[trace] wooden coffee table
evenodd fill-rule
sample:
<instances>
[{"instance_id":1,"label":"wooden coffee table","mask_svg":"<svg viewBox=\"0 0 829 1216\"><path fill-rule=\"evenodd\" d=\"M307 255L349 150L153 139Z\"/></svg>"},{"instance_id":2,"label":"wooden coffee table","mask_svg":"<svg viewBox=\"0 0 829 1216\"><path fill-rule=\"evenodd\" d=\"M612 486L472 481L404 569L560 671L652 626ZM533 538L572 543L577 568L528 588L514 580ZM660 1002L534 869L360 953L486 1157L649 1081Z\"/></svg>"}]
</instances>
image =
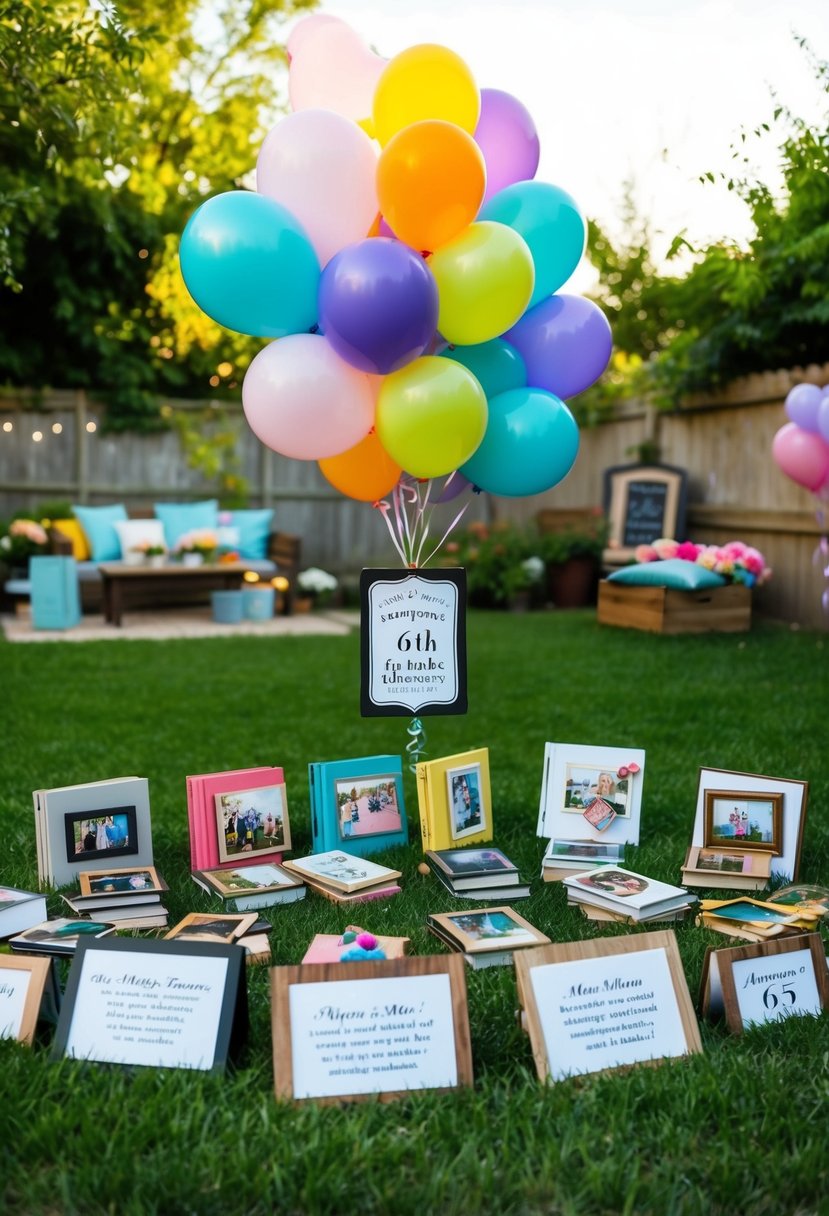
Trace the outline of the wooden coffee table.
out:
<instances>
[{"instance_id":1,"label":"wooden coffee table","mask_svg":"<svg viewBox=\"0 0 829 1216\"><path fill-rule=\"evenodd\" d=\"M106 563L98 566L102 581L104 618L115 626L121 626L123 612L129 608L155 606L155 601L179 592L206 593L213 590L234 589L242 585L244 573L250 568L245 563L235 562L190 567L172 563L159 567Z\"/></svg>"}]
</instances>

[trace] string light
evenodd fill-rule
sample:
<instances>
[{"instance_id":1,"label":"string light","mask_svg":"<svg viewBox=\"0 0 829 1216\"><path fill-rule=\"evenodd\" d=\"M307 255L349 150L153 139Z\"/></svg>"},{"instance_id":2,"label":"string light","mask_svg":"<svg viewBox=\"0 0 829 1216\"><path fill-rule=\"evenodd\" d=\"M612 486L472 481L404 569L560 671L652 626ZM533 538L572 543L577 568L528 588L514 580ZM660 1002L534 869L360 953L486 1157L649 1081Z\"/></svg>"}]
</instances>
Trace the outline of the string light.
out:
<instances>
[{"instance_id":1,"label":"string light","mask_svg":"<svg viewBox=\"0 0 829 1216\"><path fill-rule=\"evenodd\" d=\"M43 440L43 432L37 430L32 433L32 440L37 443Z\"/></svg>"},{"instance_id":2,"label":"string light","mask_svg":"<svg viewBox=\"0 0 829 1216\"><path fill-rule=\"evenodd\" d=\"M3 423L3 431L7 433L11 432L13 429L13 424L10 420Z\"/></svg>"},{"instance_id":3,"label":"string light","mask_svg":"<svg viewBox=\"0 0 829 1216\"><path fill-rule=\"evenodd\" d=\"M63 430L63 425L59 422L55 422L57 423L53 423L51 429L53 433L57 435L61 434Z\"/></svg>"},{"instance_id":4,"label":"string light","mask_svg":"<svg viewBox=\"0 0 829 1216\"><path fill-rule=\"evenodd\" d=\"M88 421L85 427L86 431L90 434L96 432L97 428L97 423L94 421Z\"/></svg>"}]
</instances>

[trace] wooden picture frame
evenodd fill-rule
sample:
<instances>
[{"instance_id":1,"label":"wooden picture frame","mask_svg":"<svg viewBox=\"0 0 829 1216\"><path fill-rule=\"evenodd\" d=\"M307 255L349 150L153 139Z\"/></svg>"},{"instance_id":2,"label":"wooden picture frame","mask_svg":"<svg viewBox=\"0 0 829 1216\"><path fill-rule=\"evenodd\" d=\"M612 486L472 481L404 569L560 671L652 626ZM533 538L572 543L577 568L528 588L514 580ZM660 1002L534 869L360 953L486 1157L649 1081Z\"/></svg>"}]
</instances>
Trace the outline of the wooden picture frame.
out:
<instances>
[{"instance_id":1,"label":"wooden picture frame","mask_svg":"<svg viewBox=\"0 0 829 1216\"><path fill-rule=\"evenodd\" d=\"M120 893L128 895L138 892L160 892L166 889L153 865L141 866L123 867L106 870L81 872L78 877L80 892L83 897L116 895ZM141 881L146 877L149 881L145 883ZM111 885L105 885L115 880Z\"/></svg>"},{"instance_id":2,"label":"wooden picture frame","mask_svg":"<svg viewBox=\"0 0 829 1216\"><path fill-rule=\"evenodd\" d=\"M705 813L703 847L708 849L725 848L745 850L759 850L780 855L783 845L783 796L781 792L705 789ZM734 832L723 832L727 825ZM718 833L718 826L724 830Z\"/></svg>"},{"instance_id":3,"label":"wooden picture frame","mask_svg":"<svg viewBox=\"0 0 829 1216\"><path fill-rule=\"evenodd\" d=\"M664 1059L702 1052L700 1033L673 930L663 930L554 944L515 953L517 987L539 1079L546 1082L586 1073L614 1071L642 1063L656 1065ZM651 1043L659 1053L653 1056Z\"/></svg>"},{"instance_id":4,"label":"wooden picture frame","mask_svg":"<svg viewBox=\"0 0 829 1216\"><path fill-rule=\"evenodd\" d=\"M829 976L824 945L819 931L721 949L708 949L704 960L700 993L700 1008L703 1016L715 1021L723 1017L731 1033L740 1034L750 1025L779 1020L783 1017L818 1013L829 1008Z\"/></svg>"},{"instance_id":5,"label":"wooden picture frame","mask_svg":"<svg viewBox=\"0 0 829 1216\"><path fill-rule=\"evenodd\" d=\"M711 847L705 837L706 819L706 796L708 792L725 791L725 796L760 795L766 799L771 795L782 795L782 818L780 851L771 858L771 878L785 878L788 882L797 881L805 819L807 810L809 783L799 779L777 777L718 768L701 767L699 771L695 814L690 846Z\"/></svg>"},{"instance_id":6,"label":"wooden picture frame","mask_svg":"<svg viewBox=\"0 0 829 1216\"><path fill-rule=\"evenodd\" d=\"M432 913L429 917L429 925L434 924L440 931L439 936L448 942L452 942L457 949L467 954L484 954L490 952L535 947L547 944L551 940L510 906L488 906L445 913ZM487 925L491 927L492 935L486 936Z\"/></svg>"},{"instance_id":7,"label":"wooden picture frame","mask_svg":"<svg viewBox=\"0 0 829 1216\"><path fill-rule=\"evenodd\" d=\"M240 913L220 912L216 913L189 913L164 935L163 940L198 941L219 941L227 943L234 942L250 931L258 919L258 912Z\"/></svg>"},{"instance_id":8,"label":"wooden picture frame","mask_svg":"<svg viewBox=\"0 0 829 1216\"><path fill-rule=\"evenodd\" d=\"M473 1084L473 1075L464 963L460 955L411 957L381 961L275 967L271 973L271 1004L275 1095L278 1100L336 1103L345 1101L392 1100L425 1088L452 1089ZM313 1038L315 1020L332 1033ZM447 1052L447 1063L431 1059L435 1052ZM428 1084L440 1077L445 1067L447 1084ZM401 1088L399 1082L405 1078L413 1083ZM343 1068L331 1069L344 1056Z\"/></svg>"},{"instance_id":9,"label":"wooden picture frame","mask_svg":"<svg viewBox=\"0 0 829 1216\"><path fill-rule=\"evenodd\" d=\"M26 1046L32 1046L39 1014L47 986L52 981L53 965L51 958L28 955L16 956L0 955L0 1038L14 1038Z\"/></svg>"}]
</instances>

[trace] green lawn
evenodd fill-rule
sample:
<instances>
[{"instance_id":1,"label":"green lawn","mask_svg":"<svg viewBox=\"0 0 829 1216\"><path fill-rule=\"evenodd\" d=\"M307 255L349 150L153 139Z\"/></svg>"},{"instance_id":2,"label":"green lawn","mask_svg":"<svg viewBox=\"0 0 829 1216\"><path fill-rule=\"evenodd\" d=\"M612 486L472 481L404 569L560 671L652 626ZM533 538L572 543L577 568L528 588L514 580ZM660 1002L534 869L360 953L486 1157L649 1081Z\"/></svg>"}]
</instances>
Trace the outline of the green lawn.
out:
<instances>
[{"instance_id":1,"label":"green lawn","mask_svg":"<svg viewBox=\"0 0 829 1216\"><path fill-rule=\"evenodd\" d=\"M512 970L496 968L467 974L475 1077L474 1090L336 1107L278 1105L273 1096L267 968L248 970L252 1037L240 1070L224 1077L49 1062L48 1039L29 1050L0 1042L3 1209L9 1213L145 1214L308 1213L478 1213L742 1213L751 1216L829 1212L829 1017L753 1029L739 1039L703 1025L704 1054L690 1060L543 1086L536 1079L528 1041L516 1025ZM430 757L483 745L490 747L496 841L536 883L520 912L558 942L623 930L586 921L566 904L562 887L537 881L543 843L534 836L545 740L646 748L641 847L631 856L634 869L676 882L693 821L698 767L704 765L808 779L811 784L801 878L829 883L826 643L821 636L761 624L750 635L667 638L597 628L593 613L515 615L473 614L469 624L469 714L425 720ZM212 905L189 878L185 774L267 763L284 765L296 853L309 848L307 761L404 749L406 719L362 720L359 715L358 638L350 638L1 645L0 820L5 847L0 881L17 886L36 883L33 788L132 774L149 777L157 865L168 883L171 920ZM435 880L417 874L418 846L380 856L404 870L404 893L384 906L367 905L359 918L376 932L408 934L417 954L441 949L425 930L426 914L451 906ZM303 903L272 911L274 963L297 962L315 931L338 932L351 917L311 895ZM688 924L676 930L688 982L695 999L705 947L731 942ZM405 774L410 823L417 825L414 780Z\"/></svg>"}]
</instances>

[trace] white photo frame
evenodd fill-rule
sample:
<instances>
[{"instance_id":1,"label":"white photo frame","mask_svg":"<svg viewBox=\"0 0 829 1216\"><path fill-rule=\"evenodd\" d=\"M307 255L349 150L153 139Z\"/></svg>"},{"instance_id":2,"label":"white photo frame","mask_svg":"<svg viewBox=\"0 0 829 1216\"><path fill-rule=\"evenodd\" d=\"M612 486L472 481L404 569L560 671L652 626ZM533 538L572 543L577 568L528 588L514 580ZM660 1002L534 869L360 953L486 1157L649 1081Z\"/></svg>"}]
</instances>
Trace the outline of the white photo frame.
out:
<instances>
[{"instance_id":1,"label":"white photo frame","mask_svg":"<svg viewBox=\"0 0 829 1216\"><path fill-rule=\"evenodd\" d=\"M546 838L580 839L622 844L638 844L645 761L644 749L547 742L545 746L537 835ZM584 814L593 799L603 794L605 800L616 813L611 822L597 829ZM574 783L578 779L581 791L576 795Z\"/></svg>"},{"instance_id":2,"label":"white photo frame","mask_svg":"<svg viewBox=\"0 0 829 1216\"><path fill-rule=\"evenodd\" d=\"M488 814L480 762L446 770L447 795L450 835L455 841L478 835L488 828Z\"/></svg>"},{"instance_id":3,"label":"white photo frame","mask_svg":"<svg viewBox=\"0 0 829 1216\"><path fill-rule=\"evenodd\" d=\"M803 829L808 799L808 782L713 768L700 767L695 816L691 846L705 847L706 795L711 791L729 791L768 795L783 795L782 847L780 853L771 859L771 876L797 880Z\"/></svg>"}]
</instances>

